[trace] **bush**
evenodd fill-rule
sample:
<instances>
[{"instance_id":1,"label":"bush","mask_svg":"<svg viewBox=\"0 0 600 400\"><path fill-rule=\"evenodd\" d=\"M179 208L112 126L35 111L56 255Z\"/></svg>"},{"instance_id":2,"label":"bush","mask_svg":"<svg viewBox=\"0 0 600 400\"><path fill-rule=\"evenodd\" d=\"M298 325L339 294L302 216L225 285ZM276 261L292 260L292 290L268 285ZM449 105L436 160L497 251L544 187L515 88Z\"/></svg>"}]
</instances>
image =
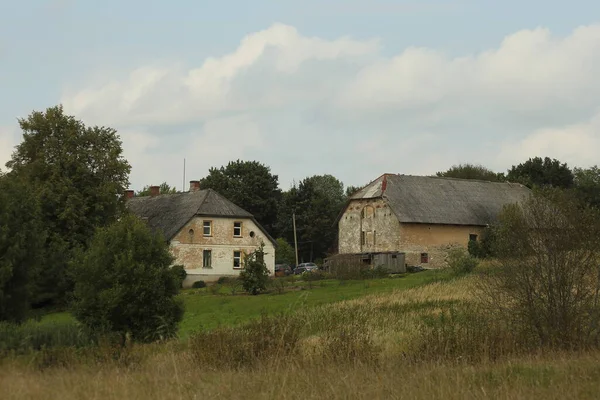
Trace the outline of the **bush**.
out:
<instances>
[{"instance_id":1,"label":"bush","mask_svg":"<svg viewBox=\"0 0 600 400\"><path fill-rule=\"evenodd\" d=\"M192 289L193 288L197 289L204 288L207 286L205 282L206 281L200 280L199 281L195 281L192 285Z\"/></svg>"},{"instance_id":2,"label":"bush","mask_svg":"<svg viewBox=\"0 0 600 400\"><path fill-rule=\"evenodd\" d=\"M462 275L471 273L477 267L478 263L477 259L471 255L467 253L464 249L460 248L454 248L449 252L447 261L450 268L455 275Z\"/></svg>"},{"instance_id":3,"label":"bush","mask_svg":"<svg viewBox=\"0 0 600 400\"><path fill-rule=\"evenodd\" d=\"M213 295L217 295L220 293L222 286L222 285L218 283L214 283L209 286L208 287L209 292Z\"/></svg>"},{"instance_id":4,"label":"bush","mask_svg":"<svg viewBox=\"0 0 600 400\"><path fill-rule=\"evenodd\" d=\"M182 265L175 265L171 267L171 271L175 277L179 282L179 286L182 287L183 283L187 276L187 273L184 266Z\"/></svg>"},{"instance_id":5,"label":"bush","mask_svg":"<svg viewBox=\"0 0 600 400\"><path fill-rule=\"evenodd\" d=\"M216 282L217 284L222 285L226 284L230 282L232 278L230 277L225 276L220 276Z\"/></svg>"},{"instance_id":6,"label":"bush","mask_svg":"<svg viewBox=\"0 0 600 400\"><path fill-rule=\"evenodd\" d=\"M600 280L598 265L600 258L600 212L581 203L571 193L555 189L534 190L533 196L521 204L505 207L499 217L499 224L495 231L499 268L489 273L482 282L482 299L489 313L494 313L498 319L504 319L527 330L536 337L540 345L565 349L582 348L597 346L600 339Z\"/></svg>"},{"instance_id":7,"label":"bush","mask_svg":"<svg viewBox=\"0 0 600 400\"><path fill-rule=\"evenodd\" d=\"M232 295L235 295L242 287L242 283L240 279L238 278L233 278L227 283L227 287L230 291Z\"/></svg>"},{"instance_id":8,"label":"bush","mask_svg":"<svg viewBox=\"0 0 600 400\"><path fill-rule=\"evenodd\" d=\"M124 338L127 334L135 341L152 341L176 335L178 323L183 315L183 302L175 296L179 293L179 283L169 268L173 259L163 238L153 233L144 222L132 215L126 215L117 222L106 228L99 229L85 252L78 253L72 265L75 284L73 314L82 323L97 332L113 332Z\"/></svg>"},{"instance_id":9,"label":"bush","mask_svg":"<svg viewBox=\"0 0 600 400\"><path fill-rule=\"evenodd\" d=\"M244 269L240 274L239 279L241 280L244 290L253 295L256 295L266 290L269 280L269 272L264 261L264 245L261 245L257 250L245 257L244 262Z\"/></svg>"}]
</instances>

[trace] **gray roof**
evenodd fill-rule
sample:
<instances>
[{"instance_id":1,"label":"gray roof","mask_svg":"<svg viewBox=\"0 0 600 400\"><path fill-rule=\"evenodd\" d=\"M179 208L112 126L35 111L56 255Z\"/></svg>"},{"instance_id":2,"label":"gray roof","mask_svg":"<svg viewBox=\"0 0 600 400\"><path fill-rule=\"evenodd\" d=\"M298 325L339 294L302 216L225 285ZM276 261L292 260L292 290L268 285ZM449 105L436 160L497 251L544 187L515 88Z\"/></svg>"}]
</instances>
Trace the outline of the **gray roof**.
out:
<instances>
[{"instance_id":1,"label":"gray roof","mask_svg":"<svg viewBox=\"0 0 600 400\"><path fill-rule=\"evenodd\" d=\"M149 196L134 197L127 201L127 208L137 216L146 220L150 228L161 232L167 241L172 239L186 223L196 216L207 216L237 218L250 218L273 243L275 241L254 218L251 214L211 189L197 191Z\"/></svg>"},{"instance_id":2,"label":"gray roof","mask_svg":"<svg viewBox=\"0 0 600 400\"><path fill-rule=\"evenodd\" d=\"M419 223L461 225L475 225L484 226L494 221L504 205L518 203L525 199L531 193L529 189L521 184L511 183L500 183L476 180L389 174L385 174L380 177L350 197L350 201L359 199L376 198L384 198L401 223Z\"/></svg>"}]
</instances>

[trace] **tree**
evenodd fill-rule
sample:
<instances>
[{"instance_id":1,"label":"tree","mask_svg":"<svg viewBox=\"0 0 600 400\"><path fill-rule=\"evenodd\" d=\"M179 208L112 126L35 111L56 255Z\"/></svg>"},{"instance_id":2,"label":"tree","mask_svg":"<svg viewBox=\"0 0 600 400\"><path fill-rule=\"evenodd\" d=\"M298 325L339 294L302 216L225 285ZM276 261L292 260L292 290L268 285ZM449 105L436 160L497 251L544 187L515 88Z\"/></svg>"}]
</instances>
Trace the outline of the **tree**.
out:
<instances>
[{"instance_id":1,"label":"tree","mask_svg":"<svg viewBox=\"0 0 600 400\"><path fill-rule=\"evenodd\" d=\"M208 175L200 180L200 188L205 189L213 189L240 207L253 214L259 223L269 232L274 232L277 219L277 210L281 195L281 191L278 186L278 176L271 173L270 168L256 161L245 161L237 160L219 168L211 168Z\"/></svg>"},{"instance_id":2,"label":"tree","mask_svg":"<svg viewBox=\"0 0 600 400\"><path fill-rule=\"evenodd\" d=\"M256 295L266 290L269 278L269 272L264 261L264 243L255 251L245 256L244 261L244 268L240 274L240 278L244 290L253 295Z\"/></svg>"},{"instance_id":3,"label":"tree","mask_svg":"<svg viewBox=\"0 0 600 400\"><path fill-rule=\"evenodd\" d=\"M572 172L566 163L562 163L556 159L535 157L531 158L527 161L511 168L508 172L507 177L508 181L521 183L531 188L535 186L544 187L548 186L567 189L572 188L574 184L574 177Z\"/></svg>"},{"instance_id":4,"label":"tree","mask_svg":"<svg viewBox=\"0 0 600 400\"><path fill-rule=\"evenodd\" d=\"M289 242L293 242L292 214L295 213L298 239L299 258L304 261L309 261L326 256L328 252L332 250L337 234L337 229L335 221L346 200L342 182L330 175L316 175L303 180L284 194L280 210L280 222L279 229L285 239Z\"/></svg>"},{"instance_id":5,"label":"tree","mask_svg":"<svg viewBox=\"0 0 600 400\"><path fill-rule=\"evenodd\" d=\"M173 260L167 244L161 236L153 233L143 222L133 215L127 215L108 227L98 229L87 250L78 252L73 262L73 270L75 283L73 313L78 320L95 331L103 333L115 333L122 337L129 334L133 340L145 342L175 336L177 332L177 325L183 315L183 303L176 297L180 287L180 280L169 268Z\"/></svg>"},{"instance_id":6,"label":"tree","mask_svg":"<svg viewBox=\"0 0 600 400\"><path fill-rule=\"evenodd\" d=\"M277 242L276 257L276 263L281 264L286 264L295 265L295 254L294 247L289 244L284 238L279 238L275 241Z\"/></svg>"},{"instance_id":7,"label":"tree","mask_svg":"<svg viewBox=\"0 0 600 400\"><path fill-rule=\"evenodd\" d=\"M177 193L177 191L175 187L171 187L167 182L164 182L159 185L160 194L173 194ZM136 193L136 196L140 197L141 196L149 196L150 194L150 185L145 185L142 190Z\"/></svg>"},{"instance_id":8,"label":"tree","mask_svg":"<svg viewBox=\"0 0 600 400\"><path fill-rule=\"evenodd\" d=\"M103 227L114 221L124 211L124 191L128 184L129 165L122 155L121 142L114 129L103 127L87 127L79 120L64 114L62 106L57 106L42 112L33 111L26 119L20 119L19 123L23 133L23 140L16 149L7 165L17 177L32 186L40 204L42 222L48 233L46 240L43 270L36 282L34 302L40 304L63 299L71 286L66 267L73 249L85 246L97 227Z\"/></svg>"},{"instance_id":9,"label":"tree","mask_svg":"<svg viewBox=\"0 0 600 400\"><path fill-rule=\"evenodd\" d=\"M600 208L600 169L596 166L586 169L578 168L574 168L574 172L575 190L580 199L591 206L598 208Z\"/></svg>"},{"instance_id":10,"label":"tree","mask_svg":"<svg viewBox=\"0 0 600 400\"><path fill-rule=\"evenodd\" d=\"M366 186L348 186L345 191L346 198L351 196Z\"/></svg>"},{"instance_id":11,"label":"tree","mask_svg":"<svg viewBox=\"0 0 600 400\"><path fill-rule=\"evenodd\" d=\"M20 181L11 176L0 175L0 321L20 322L26 318L30 299L30 282L38 267L41 259L40 255L45 239L45 233L40 220L40 212L39 205L30 185Z\"/></svg>"},{"instance_id":12,"label":"tree","mask_svg":"<svg viewBox=\"0 0 600 400\"><path fill-rule=\"evenodd\" d=\"M444 172L438 172L435 174L439 177L444 177L466 179L482 180L486 181L499 182L505 181L505 177L503 173L497 173L481 165L478 165L466 163L452 166L451 168Z\"/></svg>"},{"instance_id":13,"label":"tree","mask_svg":"<svg viewBox=\"0 0 600 400\"><path fill-rule=\"evenodd\" d=\"M484 297L491 311L499 311L499 317L510 321L528 337L537 337L537 342L545 346L556 346L564 348L583 347L599 339L600 318L600 268L598 264L600 257L600 214L597 210L582 204L571 192L553 188L535 189L533 196L522 204L506 206L500 215L495 235L496 252L500 268L489 275L483 282Z\"/></svg>"}]
</instances>

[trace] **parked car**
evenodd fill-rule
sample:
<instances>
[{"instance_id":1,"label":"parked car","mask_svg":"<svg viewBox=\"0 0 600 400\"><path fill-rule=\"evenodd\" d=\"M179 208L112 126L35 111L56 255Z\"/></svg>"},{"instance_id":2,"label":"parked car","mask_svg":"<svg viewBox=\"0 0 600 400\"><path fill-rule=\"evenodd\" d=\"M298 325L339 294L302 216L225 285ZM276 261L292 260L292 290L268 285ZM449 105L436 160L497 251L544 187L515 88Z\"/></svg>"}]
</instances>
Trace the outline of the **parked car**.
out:
<instances>
[{"instance_id":1,"label":"parked car","mask_svg":"<svg viewBox=\"0 0 600 400\"><path fill-rule=\"evenodd\" d=\"M275 276L281 277L282 276L286 276L292 274L292 268L287 264L276 264L275 267Z\"/></svg>"},{"instance_id":2,"label":"parked car","mask_svg":"<svg viewBox=\"0 0 600 400\"><path fill-rule=\"evenodd\" d=\"M297 266L294 270L294 274L297 275L301 274L307 271L310 272L316 271L320 268L314 263L311 262L307 263L302 263Z\"/></svg>"}]
</instances>

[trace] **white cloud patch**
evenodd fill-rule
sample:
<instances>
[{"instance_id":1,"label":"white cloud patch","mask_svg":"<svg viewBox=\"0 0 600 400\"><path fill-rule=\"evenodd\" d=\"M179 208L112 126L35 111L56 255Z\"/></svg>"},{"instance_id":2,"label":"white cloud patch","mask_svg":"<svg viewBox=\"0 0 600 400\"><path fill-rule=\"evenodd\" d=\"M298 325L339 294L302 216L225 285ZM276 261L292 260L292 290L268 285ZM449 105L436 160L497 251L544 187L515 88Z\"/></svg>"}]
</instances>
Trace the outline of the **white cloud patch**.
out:
<instances>
[{"instance_id":1,"label":"white cloud patch","mask_svg":"<svg viewBox=\"0 0 600 400\"><path fill-rule=\"evenodd\" d=\"M494 47L480 53L451 56L436 49L411 47L392 57L383 57L379 40L357 40L347 36L333 40L304 36L291 26L276 24L267 29L246 36L232 52L209 58L198 66L185 66L185 59L171 65L147 65L98 85L66 91L62 99L65 109L90 124L112 125L121 131L127 156L133 165L132 182L135 188L165 180L181 187L183 157L187 160L189 179L203 177L210 166L219 166L238 158L260 160L279 175L283 186L315 173L332 173L348 184L362 184L385 172L431 174L460 162L478 162L500 171L535 155L555 156L575 166L597 163L592 149L598 148L600 131L597 114L600 102L600 25L579 27L566 37L556 37L543 27L512 33Z\"/></svg>"}]
</instances>

